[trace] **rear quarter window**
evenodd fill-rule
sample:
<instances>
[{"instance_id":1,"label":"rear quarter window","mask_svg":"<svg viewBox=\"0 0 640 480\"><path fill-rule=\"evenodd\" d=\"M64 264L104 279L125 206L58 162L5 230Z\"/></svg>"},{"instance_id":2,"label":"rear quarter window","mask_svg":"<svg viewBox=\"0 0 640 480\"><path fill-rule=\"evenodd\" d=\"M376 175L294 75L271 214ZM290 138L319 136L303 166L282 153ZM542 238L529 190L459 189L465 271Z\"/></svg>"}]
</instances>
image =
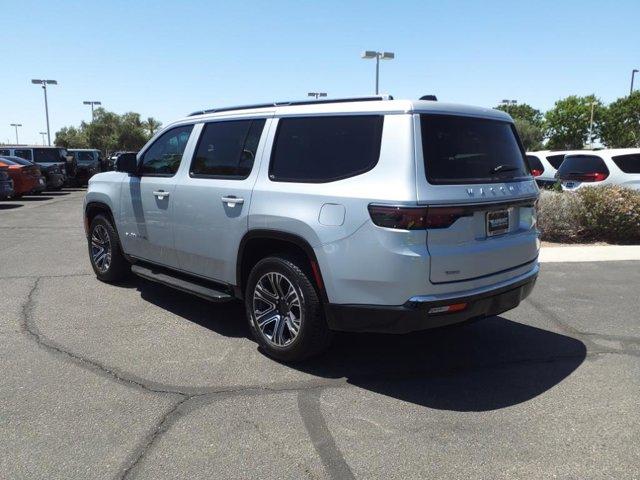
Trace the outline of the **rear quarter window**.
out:
<instances>
[{"instance_id":1,"label":"rear quarter window","mask_svg":"<svg viewBox=\"0 0 640 480\"><path fill-rule=\"evenodd\" d=\"M309 183L320 183L334 181L358 175L371 170L379 160L384 115L358 115L353 116L292 117L280 119L272 153L269 174L269 178L274 181Z\"/></svg>"},{"instance_id":2,"label":"rear quarter window","mask_svg":"<svg viewBox=\"0 0 640 480\"><path fill-rule=\"evenodd\" d=\"M640 153L636 154L629 154L625 155L613 156L612 159L618 168L625 173L634 174L640 174Z\"/></svg>"},{"instance_id":3,"label":"rear quarter window","mask_svg":"<svg viewBox=\"0 0 640 480\"><path fill-rule=\"evenodd\" d=\"M551 155L546 157L548 162L557 170L559 169L565 157L565 154L558 154L554 155Z\"/></svg>"}]
</instances>

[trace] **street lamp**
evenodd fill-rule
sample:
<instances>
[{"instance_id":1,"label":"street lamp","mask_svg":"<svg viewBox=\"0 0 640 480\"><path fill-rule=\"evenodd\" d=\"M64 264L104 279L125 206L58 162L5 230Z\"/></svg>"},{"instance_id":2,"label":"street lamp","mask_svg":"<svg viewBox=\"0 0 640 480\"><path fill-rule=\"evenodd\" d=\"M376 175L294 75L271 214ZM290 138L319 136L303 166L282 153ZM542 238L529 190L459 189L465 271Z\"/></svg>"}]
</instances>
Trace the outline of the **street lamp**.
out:
<instances>
[{"instance_id":1,"label":"street lamp","mask_svg":"<svg viewBox=\"0 0 640 480\"><path fill-rule=\"evenodd\" d=\"M39 132L39 133L42 137L42 144L45 145L45 134L46 136L47 132Z\"/></svg>"},{"instance_id":2,"label":"street lamp","mask_svg":"<svg viewBox=\"0 0 640 480\"><path fill-rule=\"evenodd\" d=\"M634 79L635 74L639 72L639 70L637 69L633 69L632 72L631 78L630 95L633 93Z\"/></svg>"},{"instance_id":3,"label":"street lamp","mask_svg":"<svg viewBox=\"0 0 640 480\"><path fill-rule=\"evenodd\" d=\"M597 104L598 106L598 102L594 101L587 103L591 108L590 121L589 132L590 148L593 149L593 134L594 114L594 109Z\"/></svg>"},{"instance_id":4,"label":"street lamp","mask_svg":"<svg viewBox=\"0 0 640 480\"><path fill-rule=\"evenodd\" d=\"M317 99L321 97L327 97L327 93L325 92L309 92L308 95L310 97L314 97Z\"/></svg>"},{"instance_id":5,"label":"street lamp","mask_svg":"<svg viewBox=\"0 0 640 480\"><path fill-rule=\"evenodd\" d=\"M18 127L21 127L22 125L23 124L13 123L9 125L16 128L15 129L16 139L16 144L19 144L18 133Z\"/></svg>"},{"instance_id":6,"label":"street lamp","mask_svg":"<svg viewBox=\"0 0 640 480\"><path fill-rule=\"evenodd\" d=\"M517 100L515 100L503 99L501 102L502 105L515 105L518 103Z\"/></svg>"},{"instance_id":7,"label":"street lamp","mask_svg":"<svg viewBox=\"0 0 640 480\"><path fill-rule=\"evenodd\" d=\"M366 59L376 59L376 71L375 94L378 95L379 93L379 60L391 60L395 58L395 54L392 52L365 51L361 55L361 58Z\"/></svg>"},{"instance_id":8,"label":"street lamp","mask_svg":"<svg viewBox=\"0 0 640 480\"><path fill-rule=\"evenodd\" d=\"M99 101L83 101L83 104L86 105L91 105L92 118L92 122L94 119L94 106L97 105L101 105L101 102Z\"/></svg>"},{"instance_id":9,"label":"street lamp","mask_svg":"<svg viewBox=\"0 0 640 480\"><path fill-rule=\"evenodd\" d=\"M48 145L51 146L50 136L49 115L48 111L47 92L47 87L46 89L47 84L52 85L57 85L57 80L47 80L31 79L32 84L37 84L42 86L44 92L45 108L47 131Z\"/></svg>"}]
</instances>

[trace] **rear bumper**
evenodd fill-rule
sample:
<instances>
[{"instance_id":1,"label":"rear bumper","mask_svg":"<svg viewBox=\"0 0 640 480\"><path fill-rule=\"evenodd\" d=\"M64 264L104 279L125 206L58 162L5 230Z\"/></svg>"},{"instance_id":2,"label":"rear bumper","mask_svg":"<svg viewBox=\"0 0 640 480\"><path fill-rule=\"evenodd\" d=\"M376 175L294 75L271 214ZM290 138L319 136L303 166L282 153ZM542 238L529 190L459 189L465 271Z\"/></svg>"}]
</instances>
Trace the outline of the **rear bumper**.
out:
<instances>
[{"instance_id":1,"label":"rear bumper","mask_svg":"<svg viewBox=\"0 0 640 480\"><path fill-rule=\"evenodd\" d=\"M351 305L331 304L327 305L328 323L332 330L357 332L402 333L429 329L458 323L473 319L499 314L514 308L532 292L540 268L536 265L531 271L514 279L491 286L452 295L415 296L401 306ZM467 308L460 312L452 313L428 314L430 308L457 303L467 303Z\"/></svg>"}]
</instances>

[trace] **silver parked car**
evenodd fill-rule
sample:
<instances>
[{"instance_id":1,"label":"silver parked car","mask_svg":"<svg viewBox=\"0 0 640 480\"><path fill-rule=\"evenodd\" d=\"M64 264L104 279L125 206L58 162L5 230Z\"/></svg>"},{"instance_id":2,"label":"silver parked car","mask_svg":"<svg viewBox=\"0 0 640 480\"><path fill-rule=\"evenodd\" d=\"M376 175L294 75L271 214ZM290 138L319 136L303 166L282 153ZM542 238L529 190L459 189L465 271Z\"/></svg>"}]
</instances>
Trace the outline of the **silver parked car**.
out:
<instances>
[{"instance_id":1,"label":"silver parked car","mask_svg":"<svg viewBox=\"0 0 640 480\"><path fill-rule=\"evenodd\" d=\"M531 292L539 270L535 204L539 191L525 161L525 154L509 115L496 110L424 101L394 100L384 97L296 102L199 111L162 129L139 153L120 156L116 170L91 177L84 207L90 261L99 280L118 281L129 272L214 301L243 298L251 331L268 355L287 361L300 360L326 349L333 330L405 333L495 315L515 307Z\"/></svg>"}]
</instances>

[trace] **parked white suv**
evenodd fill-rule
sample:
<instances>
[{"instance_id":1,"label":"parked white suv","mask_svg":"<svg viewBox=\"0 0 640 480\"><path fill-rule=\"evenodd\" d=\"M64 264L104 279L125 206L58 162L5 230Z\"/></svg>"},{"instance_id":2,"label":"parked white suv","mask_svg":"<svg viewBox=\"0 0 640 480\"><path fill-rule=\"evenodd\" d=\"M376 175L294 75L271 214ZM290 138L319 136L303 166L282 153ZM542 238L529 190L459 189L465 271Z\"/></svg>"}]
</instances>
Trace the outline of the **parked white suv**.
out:
<instances>
[{"instance_id":1,"label":"parked white suv","mask_svg":"<svg viewBox=\"0 0 640 480\"><path fill-rule=\"evenodd\" d=\"M395 100L375 97L262 105L197 112L164 128L136 155L127 153L119 158L117 170L92 176L83 207L91 262L98 279L117 282L131 269L135 274L215 301L244 299L252 333L267 354L282 360L298 360L322 351L329 343L332 330L406 333L497 314L513 308L531 292L538 273L538 247L535 207L538 189L526 165L524 153L510 116L497 110L422 101Z\"/></svg>"},{"instance_id":2,"label":"parked white suv","mask_svg":"<svg viewBox=\"0 0 640 480\"><path fill-rule=\"evenodd\" d=\"M585 186L618 185L633 189L640 190L640 149L628 148L626 149L611 149L579 152L566 155L556 175L561 182L563 190L572 191Z\"/></svg>"}]
</instances>

